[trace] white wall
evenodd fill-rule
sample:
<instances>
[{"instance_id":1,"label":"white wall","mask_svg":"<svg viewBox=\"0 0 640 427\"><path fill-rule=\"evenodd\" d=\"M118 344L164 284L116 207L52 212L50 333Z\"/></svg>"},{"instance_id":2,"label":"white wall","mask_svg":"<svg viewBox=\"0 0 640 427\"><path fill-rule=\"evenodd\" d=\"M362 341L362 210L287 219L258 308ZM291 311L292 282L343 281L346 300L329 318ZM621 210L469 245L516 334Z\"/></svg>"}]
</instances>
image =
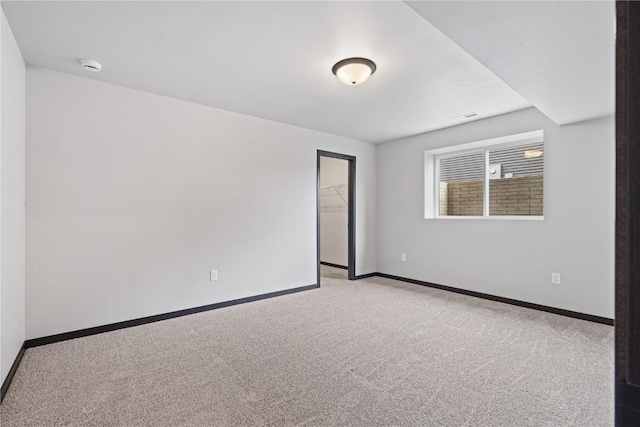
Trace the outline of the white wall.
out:
<instances>
[{"instance_id":1,"label":"white wall","mask_svg":"<svg viewBox=\"0 0 640 427\"><path fill-rule=\"evenodd\" d=\"M316 283L316 153L319 149L355 155L358 161L357 224L357 273L375 272L375 147L370 144L43 69L27 67L27 339ZM219 281L209 282L209 269L219 269Z\"/></svg>"},{"instance_id":2,"label":"white wall","mask_svg":"<svg viewBox=\"0 0 640 427\"><path fill-rule=\"evenodd\" d=\"M349 161L342 159L327 157L321 157L320 174L321 187L333 186L334 190L325 189L321 191L320 203L321 207L320 222L321 261L346 266L348 265L348 207L346 201L348 201L348 193L341 198L335 191L342 193L345 189L341 188L348 185L348 179Z\"/></svg>"},{"instance_id":3,"label":"white wall","mask_svg":"<svg viewBox=\"0 0 640 427\"><path fill-rule=\"evenodd\" d=\"M4 381L25 339L25 65L23 59L4 14L0 10L1 20L0 90L1 94L0 105L1 112L0 121L0 234L1 238L0 259L1 272L0 277L0 310L1 348L0 352L1 378Z\"/></svg>"},{"instance_id":4,"label":"white wall","mask_svg":"<svg viewBox=\"0 0 640 427\"><path fill-rule=\"evenodd\" d=\"M517 112L382 144L377 147L377 171L378 267L380 272L610 318L614 317L614 240L615 172L614 121L610 117L559 127L534 108ZM545 142L544 221L463 219L424 219L424 150L525 132L544 128ZM561 272L562 285L551 285L551 272ZM400 261L400 253L407 253L407 262Z\"/></svg>"}]
</instances>

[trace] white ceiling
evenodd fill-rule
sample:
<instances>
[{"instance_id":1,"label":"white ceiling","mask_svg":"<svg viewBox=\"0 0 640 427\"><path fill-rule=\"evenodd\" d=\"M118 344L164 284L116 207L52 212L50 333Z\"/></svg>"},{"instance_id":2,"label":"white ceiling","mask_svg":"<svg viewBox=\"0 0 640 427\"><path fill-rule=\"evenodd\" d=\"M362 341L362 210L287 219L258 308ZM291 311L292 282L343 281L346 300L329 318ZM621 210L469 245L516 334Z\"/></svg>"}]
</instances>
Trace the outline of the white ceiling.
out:
<instances>
[{"instance_id":1,"label":"white ceiling","mask_svg":"<svg viewBox=\"0 0 640 427\"><path fill-rule=\"evenodd\" d=\"M410 6L400 1L357 2L294 1L290 2L178 2L156 1L128 2L1 2L27 63L215 107L367 141L380 142L462 123L449 119L475 111L477 120L534 105L560 125L613 113L614 83L613 2L409 2ZM352 56L364 56L376 62L379 70L364 84L350 87L340 83L330 71L335 61ZM96 59L104 65L99 75L81 70L79 58Z\"/></svg>"},{"instance_id":2,"label":"white ceiling","mask_svg":"<svg viewBox=\"0 0 640 427\"><path fill-rule=\"evenodd\" d=\"M481 118L525 108L531 104L466 52L402 2L3 2L3 7L27 63L237 112L372 142L379 142L458 124L449 119L474 111ZM378 70L365 84L349 87L338 81L331 71L334 62L350 56L365 56L377 63ZM104 65L100 74L85 72L77 63L80 58L95 59Z\"/></svg>"},{"instance_id":3,"label":"white ceiling","mask_svg":"<svg viewBox=\"0 0 640 427\"><path fill-rule=\"evenodd\" d=\"M553 1L547 2L525 1L504 1L500 2L406 2L416 11L477 59L554 121L561 125L614 114L615 108L615 3L611 1Z\"/></svg>"}]
</instances>

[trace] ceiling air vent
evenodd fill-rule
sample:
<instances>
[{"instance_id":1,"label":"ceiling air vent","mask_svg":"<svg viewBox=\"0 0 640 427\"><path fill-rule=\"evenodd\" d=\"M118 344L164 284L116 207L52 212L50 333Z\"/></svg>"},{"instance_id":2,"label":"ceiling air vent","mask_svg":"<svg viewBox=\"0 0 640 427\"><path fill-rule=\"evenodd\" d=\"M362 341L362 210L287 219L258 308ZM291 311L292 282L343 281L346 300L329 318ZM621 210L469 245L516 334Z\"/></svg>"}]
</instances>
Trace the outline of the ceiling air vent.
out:
<instances>
[{"instance_id":1,"label":"ceiling air vent","mask_svg":"<svg viewBox=\"0 0 640 427\"><path fill-rule=\"evenodd\" d=\"M472 112L459 116L448 119L451 121L460 121L465 120L478 116L478 115L476 112Z\"/></svg>"}]
</instances>

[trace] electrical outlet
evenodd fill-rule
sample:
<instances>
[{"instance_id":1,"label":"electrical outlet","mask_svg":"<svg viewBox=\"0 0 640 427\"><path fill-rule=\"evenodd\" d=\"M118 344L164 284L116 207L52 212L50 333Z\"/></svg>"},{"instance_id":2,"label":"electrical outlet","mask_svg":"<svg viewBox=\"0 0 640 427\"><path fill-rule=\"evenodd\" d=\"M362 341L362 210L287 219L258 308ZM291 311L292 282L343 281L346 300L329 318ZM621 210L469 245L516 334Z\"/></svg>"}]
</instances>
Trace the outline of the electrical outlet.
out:
<instances>
[{"instance_id":1,"label":"electrical outlet","mask_svg":"<svg viewBox=\"0 0 640 427\"><path fill-rule=\"evenodd\" d=\"M401 261L406 262L406 255L407 254L403 253L401 255Z\"/></svg>"},{"instance_id":2,"label":"electrical outlet","mask_svg":"<svg viewBox=\"0 0 640 427\"><path fill-rule=\"evenodd\" d=\"M218 280L218 270L211 270L210 273L210 281L214 281Z\"/></svg>"},{"instance_id":3,"label":"electrical outlet","mask_svg":"<svg viewBox=\"0 0 640 427\"><path fill-rule=\"evenodd\" d=\"M561 282L561 277L560 273L557 273L553 272L551 276L551 280L552 284L560 284Z\"/></svg>"}]
</instances>

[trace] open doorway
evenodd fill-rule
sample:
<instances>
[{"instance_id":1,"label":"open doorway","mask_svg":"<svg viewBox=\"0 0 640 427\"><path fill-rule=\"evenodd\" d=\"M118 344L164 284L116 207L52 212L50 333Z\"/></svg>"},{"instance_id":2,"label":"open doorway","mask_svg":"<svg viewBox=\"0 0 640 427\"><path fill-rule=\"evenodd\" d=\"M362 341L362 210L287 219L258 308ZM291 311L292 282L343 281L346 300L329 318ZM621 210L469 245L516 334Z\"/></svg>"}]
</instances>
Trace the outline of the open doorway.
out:
<instances>
[{"instance_id":1,"label":"open doorway","mask_svg":"<svg viewBox=\"0 0 640 427\"><path fill-rule=\"evenodd\" d=\"M347 155L318 150L317 157L317 284L321 283L321 271L322 265L333 268L346 269L348 280L354 280L356 276L355 267L355 177L356 157Z\"/></svg>"}]
</instances>

